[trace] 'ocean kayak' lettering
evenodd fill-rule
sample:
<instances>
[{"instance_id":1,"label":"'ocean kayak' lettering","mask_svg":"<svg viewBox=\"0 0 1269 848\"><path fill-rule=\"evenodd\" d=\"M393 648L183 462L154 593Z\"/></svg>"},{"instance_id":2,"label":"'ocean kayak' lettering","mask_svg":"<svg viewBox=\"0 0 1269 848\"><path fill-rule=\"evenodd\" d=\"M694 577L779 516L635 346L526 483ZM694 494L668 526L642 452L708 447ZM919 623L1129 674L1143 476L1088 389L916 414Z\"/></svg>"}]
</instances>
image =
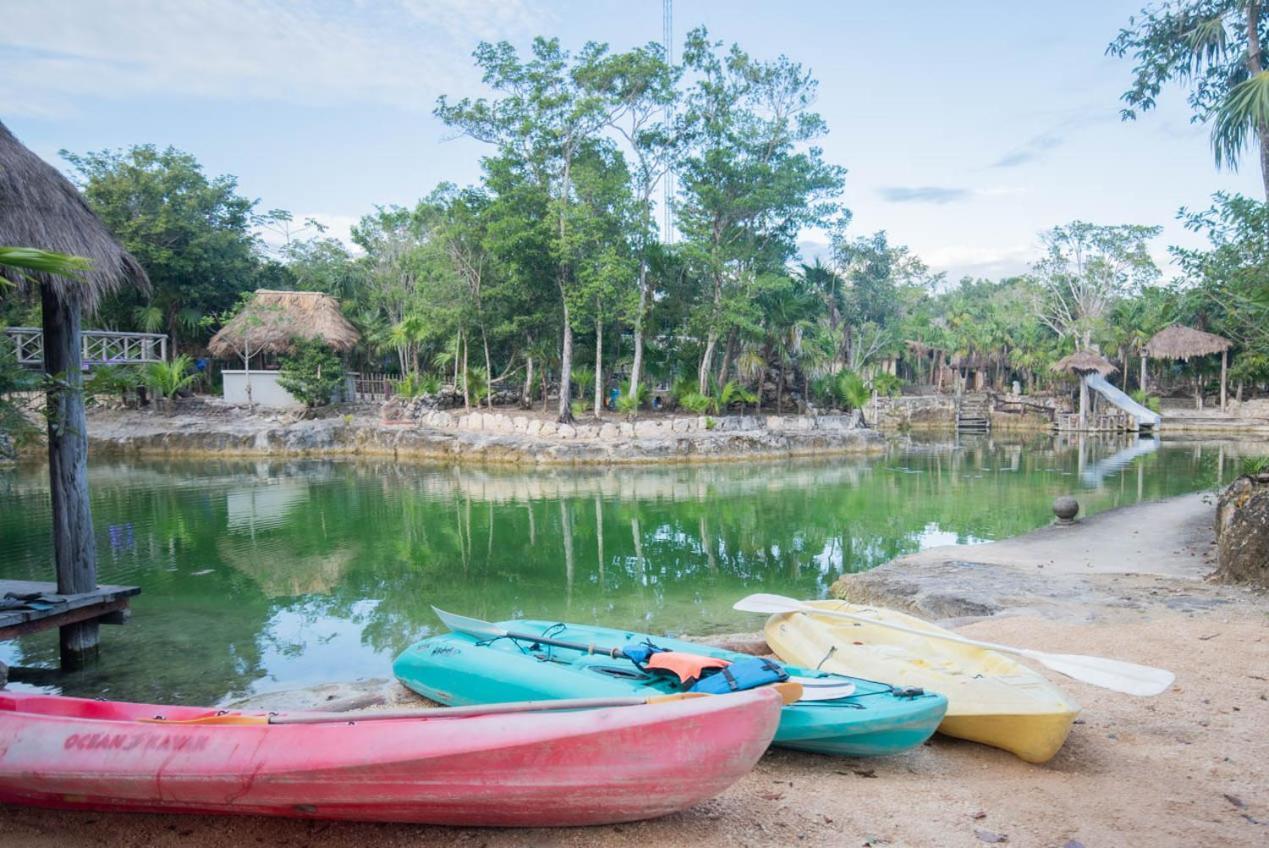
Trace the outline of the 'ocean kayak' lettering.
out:
<instances>
[{"instance_id":1,"label":"'ocean kayak' lettering","mask_svg":"<svg viewBox=\"0 0 1269 848\"><path fill-rule=\"evenodd\" d=\"M194 737L174 735L162 735L92 733L90 734L73 734L65 739L64 750L120 750L127 751L137 749L148 751L177 751L198 752L206 749L209 737L205 736Z\"/></svg>"}]
</instances>

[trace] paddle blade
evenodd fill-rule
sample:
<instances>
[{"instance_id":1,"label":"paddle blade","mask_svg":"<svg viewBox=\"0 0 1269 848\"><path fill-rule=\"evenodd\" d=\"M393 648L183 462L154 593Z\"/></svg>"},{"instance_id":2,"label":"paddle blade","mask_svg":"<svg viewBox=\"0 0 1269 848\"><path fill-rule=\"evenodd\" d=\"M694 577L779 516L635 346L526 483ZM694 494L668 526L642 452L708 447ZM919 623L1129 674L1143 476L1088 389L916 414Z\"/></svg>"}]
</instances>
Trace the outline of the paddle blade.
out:
<instances>
[{"instance_id":1,"label":"paddle blade","mask_svg":"<svg viewBox=\"0 0 1269 848\"><path fill-rule=\"evenodd\" d=\"M802 688L802 693L799 700L805 702L835 700L855 695L856 687L851 681L843 679L792 676L788 682L799 684Z\"/></svg>"},{"instance_id":2,"label":"paddle blade","mask_svg":"<svg viewBox=\"0 0 1269 848\"><path fill-rule=\"evenodd\" d=\"M489 622L452 613L447 612L433 606L433 611L447 628L454 632L462 633L481 638L498 638L506 635L506 631Z\"/></svg>"},{"instance_id":3,"label":"paddle blade","mask_svg":"<svg viewBox=\"0 0 1269 848\"><path fill-rule=\"evenodd\" d=\"M1077 680L1130 695L1145 696L1158 695L1170 687L1176 676L1168 670L1111 659L1079 655L1054 654L1026 651L1025 655L1060 673Z\"/></svg>"},{"instance_id":4,"label":"paddle blade","mask_svg":"<svg viewBox=\"0 0 1269 848\"><path fill-rule=\"evenodd\" d=\"M773 594L757 593L745 597L734 603L733 609L740 611L774 614L802 611L806 609L806 605L794 599Z\"/></svg>"}]
</instances>

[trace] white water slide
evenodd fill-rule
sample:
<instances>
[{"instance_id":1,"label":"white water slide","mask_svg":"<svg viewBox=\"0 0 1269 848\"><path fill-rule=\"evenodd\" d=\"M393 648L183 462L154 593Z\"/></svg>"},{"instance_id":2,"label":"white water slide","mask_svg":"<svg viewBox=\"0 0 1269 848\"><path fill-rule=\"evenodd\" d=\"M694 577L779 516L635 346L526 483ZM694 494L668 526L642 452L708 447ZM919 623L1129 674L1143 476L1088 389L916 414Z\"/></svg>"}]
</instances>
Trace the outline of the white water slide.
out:
<instances>
[{"instance_id":1,"label":"white water slide","mask_svg":"<svg viewBox=\"0 0 1269 848\"><path fill-rule=\"evenodd\" d=\"M1134 417L1140 426L1149 426L1155 428L1159 426L1161 419L1160 415L1143 406L1135 401L1122 391L1109 383L1100 374L1092 373L1085 378L1089 387L1099 393L1108 401Z\"/></svg>"}]
</instances>

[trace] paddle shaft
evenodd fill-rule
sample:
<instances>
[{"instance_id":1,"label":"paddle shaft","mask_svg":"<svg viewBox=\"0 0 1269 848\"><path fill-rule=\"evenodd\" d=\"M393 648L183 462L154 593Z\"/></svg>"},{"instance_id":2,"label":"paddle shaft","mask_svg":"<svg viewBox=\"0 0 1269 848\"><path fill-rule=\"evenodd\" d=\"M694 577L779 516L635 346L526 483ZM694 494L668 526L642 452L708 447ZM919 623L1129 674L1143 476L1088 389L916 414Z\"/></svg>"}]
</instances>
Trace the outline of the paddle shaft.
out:
<instances>
[{"instance_id":1,"label":"paddle shaft","mask_svg":"<svg viewBox=\"0 0 1269 848\"><path fill-rule=\"evenodd\" d=\"M529 634L517 633L508 631L503 634L504 637L519 641L531 641L536 643L574 650L589 654L598 654L608 656L615 659L626 659L620 648L601 648L591 644L576 643Z\"/></svg>"},{"instance_id":2,"label":"paddle shaft","mask_svg":"<svg viewBox=\"0 0 1269 848\"><path fill-rule=\"evenodd\" d=\"M930 638L934 638L970 646L1042 660L1044 653L1031 650L971 639L953 634L920 629L847 612L834 610L829 610L803 605L796 611L808 614L830 616L883 627L905 633Z\"/></svg>"},{"instance_id":3,"label":"paddle shaft","mask_svg":"<svg viewBox=\"0 0 1269 848\"><path fill-rule=\"evenodd\" d=\"M268 724L315 724L339 722L415 719L458 718L485 715L508 714L632 706L681 700L698 697L709 697L700 693L680 693L672 695L647 697L601 698L586 698L528 701L404 711L360 711L343 714L321 715L268 716Z\"/></svg>"}]
</instances>

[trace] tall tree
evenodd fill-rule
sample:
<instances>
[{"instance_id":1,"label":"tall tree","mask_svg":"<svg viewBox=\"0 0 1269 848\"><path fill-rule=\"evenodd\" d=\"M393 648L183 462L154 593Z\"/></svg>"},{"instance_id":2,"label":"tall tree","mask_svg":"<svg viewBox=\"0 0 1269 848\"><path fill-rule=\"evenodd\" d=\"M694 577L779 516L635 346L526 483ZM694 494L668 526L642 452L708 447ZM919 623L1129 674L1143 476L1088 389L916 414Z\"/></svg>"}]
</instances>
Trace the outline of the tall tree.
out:
<instances>
[{"instance_id":1,"label":"tall tree","mask_svg":"<svg viewBox=\"0 0 1269 848\"><path fill-rule=\"evenodd\" d=\"M805 228L825 223L837 208L832 198L842 185L844 171L823 161L820 149L810 144L827 131L822 118L811 110L818 85L808 71L783 56L769 63L755 60L735 45L726 51L701 27L688 34L682 62L693 83L685 100L685 126L689 147L677 168L683 191L676 211L679 228L686 240L685 250L702 270L708 284L697 310L697 328L704 341L698 368L698 392L706 393L719 338L734 332L752 309L752 299L761 273L778 272L796 255L798 234ZM729 359L725 355L719 369L719 383L724 382Z\"/></svg>"},{"instance_id":2,"label":"tall tree","mask_svg":"<svg viewBox=\"0 0 1269 848\"><path fill-rule=\"evenodd\" d=\"M603 133L626 104L617 103L591 84L595 67L607 57L607 46L588 42L575 58L562 48L557 39L538 38L534 40L528 59L522 59L510 43L480 43L475 52L476 63L484 71L483 81L500 95L496 100L465 98L453 104L441 96L435 111L439 118L477 140L496 145L500 156L514 159L522 169L532 174L549 199L553 233L556 283L562 311L559 416L560 422L572 421L570 384L574 342L571 309L577 283L576 266L579 258L573 250L570 227L584 211L579 209L573 167L586 148L613 144Z\"/></svg>"},{"instance_id":3,"label":"tall tree","mask_svg":"<svg viewBox=\"0 0 1269 848\"><path fill-rule=\"evenodd\" d=\"M60 151L73 170L91 208L146 270L154 287L148 299L134 292L116 296L103 305L101 319L109 324L137 326L149 331L165 330L172 336L174 349L178 339L192 339L201 332L202 318L232 308L241 292L254 289L263 266L256 228L265 218L255 212L255 202L237 194L236 178L225 175L208 180L194 156L169 147L161 151L153 145L139 145L123 151L90 152L80 155Z\"/></svg>"},{"instance_id":4,"label":"tall tree","mask_svg":"<svg viewBox=\"0 0 1269 848\"><path fill-rule=\"evenodd\" d=\"M1269 71L1266 59L1269 42L1269 0L1174 0L1160 5L1147 7L1120 32L1106 52L1117 57L1131 56L1135 63L1133 86L1123 94L1125 121L1153 108L1165 84L1175 81L1190 87L1188 100L1196 122L1212 124L1212 146L1217 165L1237 169L1241 154L1249 144L1258 147L1265 197L1269 202Z\"/></svg>"},{"instance_id":5,"label":"tall tree","mask_svg":"<svg viewBox=\"0 0 1269 848\"><path fill-rule=\"evenodd\" d=\"M1125 225L1102 226L1076 220L1067 225L1055 227L1041 235L1047 254L1033 265L1033 275L1040 288L1039 316L1061 337L1073 337L1081 348L1091 348L1094 333L1100 328L1104 317L1117 299L1134 293L1158 278L1159 271L1149 253L1148 241L1160 234L1162 228L1155 226Z\"/></svg>"}]
</instances>

